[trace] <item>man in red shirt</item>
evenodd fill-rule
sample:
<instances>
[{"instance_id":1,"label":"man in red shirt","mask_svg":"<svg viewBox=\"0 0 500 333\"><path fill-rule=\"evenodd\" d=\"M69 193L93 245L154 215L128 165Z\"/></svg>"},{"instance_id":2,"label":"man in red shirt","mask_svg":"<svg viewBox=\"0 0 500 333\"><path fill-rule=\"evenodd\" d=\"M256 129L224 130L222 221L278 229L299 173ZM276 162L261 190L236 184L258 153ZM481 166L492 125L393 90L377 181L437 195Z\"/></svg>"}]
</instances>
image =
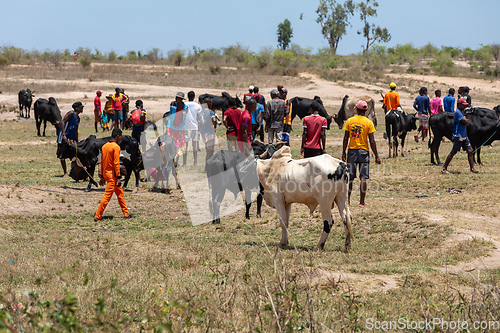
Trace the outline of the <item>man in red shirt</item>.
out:
<instances>
[{"instance_id":1,"label":"man in red shirt","mask_svg":"<svg viewBox=\"0 0 500 333\"><path fill-rule=\"evenodd\" d=\"M121 89L119 88L115 88L115 94L112 95L113 117L114 121L112 127L117 128L121 128L123 127L122 123L124 119L123 116L123 104L127 102L128 102L128 98L123 94L121 93Z\"/></svg>"},{"instance_id":2,"label":"man in red shirt","mask_svg":"<svg viewBox=\"0 0 500 333\"><path fill-rule=\"evenodd\" d=\"M326 136L327 120L319 115L319 111L320 107L319 103L313 102L310 107L311 116L304 117L303 122L303 127L304 129L302 139L301 154L305 158L317 156L326 153Z\"/></svg>"},{"instance_id":3,"label":"man in red shirt","mask_svg":"<svg viewBox=\"0 0 500 333\"><path fill-rule=\"evenodd\" d=\"M244 103L246 109L248 101L253 98L254 98L254 86L252 85L248 87L249 91L249 92L245 94L244 95L243 103Z\"/></svg>"},{"instance_id":4,"label":"man in red shirt","mask_svg":"<svg viewBox=\"0 0 500 333\"><path fill-rule=\"evenodd\" d=\"M237 137L238 133L241 114L240 110L236 106L236 102L234 98L228 98L228 104L229 108L224 112L223 119L224 124L227 129L226 134L228 145L228 151L237 151Z\"/></svg>"},{"instance_id":5,"label":"man in red shirt","mask_svg":"<svg viewBox=\"0 0 500 333\"><path fill-rule=\"evenodd\" d=\"M97 125L98 123L102 126L101 113L102 115L101 106L101 101L100 96L101 98L102 93L101 91L97 91L96 94L97 95L94 100L94 104L95 128L96 133L98 133Z\"/></svg>"},{"instance_id":6,"label":"man in red shirt","mask_svg":"<svg viewBox=\"0 0 500 333\"><path fill-rule=\"evenodd\" d=\"M252 139L252 121L251 112L255 111L257 104L256 99L250 99L247 103L247 107L241 114L239 125L238 138L238 143L240 151L245 153L247 156L250 155L250 146Z\"/></svg>"}]
</instances>

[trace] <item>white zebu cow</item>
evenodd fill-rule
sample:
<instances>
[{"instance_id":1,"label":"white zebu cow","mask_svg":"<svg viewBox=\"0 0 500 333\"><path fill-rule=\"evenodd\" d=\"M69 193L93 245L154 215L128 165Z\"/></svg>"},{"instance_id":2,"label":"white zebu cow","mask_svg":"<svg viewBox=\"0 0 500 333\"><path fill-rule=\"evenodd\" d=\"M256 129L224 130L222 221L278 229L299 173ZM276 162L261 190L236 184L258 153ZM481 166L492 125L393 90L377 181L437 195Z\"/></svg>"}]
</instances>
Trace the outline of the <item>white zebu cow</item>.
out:
<instances>
[{"instance_id":1,"label":"white zebu cow","mask_svg":"<svg viewBox=\"0 0 500 333\"><path fill-rule=\"evenodd\" d=\"M333 224L333 219L331 210L336 202L343 221L346 233L345 247L343 251L349 251L352 236L351 217L348 205L348 171L345 163L326 154L310 158L298 160L292 160L289 146L285 146L279 150L268 160L257 160L257 171L260 182L264 188L264 197L268 205L276 209L280 219L282 231L282 236L279 246L283 247L288 244L287 230L289 225L290 212L292 203L302 203L308 206L312 215L315 208L319 205L324 224L324 228L317 249L323 249L326 240Z\"/></svg>"}]
</instances>

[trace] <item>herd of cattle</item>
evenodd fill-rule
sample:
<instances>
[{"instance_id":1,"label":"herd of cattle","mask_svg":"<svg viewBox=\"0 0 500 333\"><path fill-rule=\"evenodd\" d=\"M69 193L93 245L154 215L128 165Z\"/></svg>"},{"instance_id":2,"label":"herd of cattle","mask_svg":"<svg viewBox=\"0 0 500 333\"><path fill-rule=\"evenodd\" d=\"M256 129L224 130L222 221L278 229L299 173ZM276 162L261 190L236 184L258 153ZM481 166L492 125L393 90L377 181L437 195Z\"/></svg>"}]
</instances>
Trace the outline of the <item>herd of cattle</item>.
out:
<instances>
[{"instance_id":1,"label":"herd of cattle","mask_svg":"<svg viewBox=\"0 0 500 333\"><path fill-rule=\"evenodd\" d=\"M257 215L260 216L263 197L269 206L276 208L281 222L282 232L281 246L288 244L287 231L291 203L302 203L308 206L312 212L319 205L324 224L323 233L317 248L323 247L333 222L331 210L336 202L346 230L345 251L349 249L352 236L351 218L347 201L347 169L343 162L328 155L324 155L302 160L292 160L289 147L267 146L255 140L252 145L256 160L248 159L245 155L223 150L216 153L207 161L206 170L210 194L210 209L214 223L220 223L220 205L227 190L236 195L244 190L247 199L245 216L249 218L251 191L258 192L257 203ZM170 172L176 177L174 158L177 152L174 142L167 136L156 133L158 140L153 146L140 152L140 143L131 137L124 135L121 144L123 165L126 170L123 186L126 187L132 173L136 174L136 187L139 187L140 171L144 169L144 165L155 165L155 172L167 177ZM473 107L467 110L469 117L468 135L473 149L477 151L477 162L481 164L480 147L500 138L499 127L500 105L491 110ZM71 176L76 180L90 179L86 191L90 190L92 185L99 186L93 178L101 147L111 138L99 138L91 135L84 140L66 147L63 158L77 158L82 168L76 167ZM292 120L297 116L301 119L308 115L311 103L316 100L320 105L319 114L327 119L328 128L333 119L342 130L344 122L355 114L355 102L359 99L367 100L368 106L367 116L376 124L375 103L369 96L351 98L344 96L339 112L331 117L325 109L319 96L312 98L295 97L290 100L292 107ZM389 144L389 157L396 157L398 152L398 136L401 140L403 157L404 143L407 133L417 128L415 114L406 113L400 108L400 113L388 112L385 117L386 133ZM429 147L431 151L431 162L441 164L438 153L441 138L446 137L451 140L454 122L452 113L441 113L430 117L429 124L434 136L433 140L429 140ZM34 110L38 137L42 121L44 122L43 136L45 136L46 122L51 122L58 132L61 114L55 98L48 99L39 98L34 104ZM29 118L33 92L28 89L19 91L20 115ZM207 97L212 98L214 108L224 111L229 107L227 101L231 96L224 92L219 96L206 94L199 96L201 102ZM231 182L221 175L221 171L234 169L237 181ZM239 180L243 177L253 177L258 180L258 186L246 186L247 183ZM156 131L156 125L148 121L147 129ZM241 101L236 97L237 107L243 107Z\"/></svg>"}]
</instances>

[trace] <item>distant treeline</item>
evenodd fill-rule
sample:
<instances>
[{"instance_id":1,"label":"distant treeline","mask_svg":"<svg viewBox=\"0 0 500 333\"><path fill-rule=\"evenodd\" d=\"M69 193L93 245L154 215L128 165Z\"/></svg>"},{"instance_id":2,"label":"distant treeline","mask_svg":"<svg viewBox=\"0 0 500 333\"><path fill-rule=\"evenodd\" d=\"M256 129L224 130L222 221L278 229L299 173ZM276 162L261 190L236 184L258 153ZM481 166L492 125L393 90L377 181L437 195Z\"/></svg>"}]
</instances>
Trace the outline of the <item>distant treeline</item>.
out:
<instances>
[{"instance_id":1,"label":"distant treeline","mask_svg":"<svg viewBox=\"0 0 500 333\"><path fill-rule=\"evenodd\" d=\"M373 46L366 53L343 56L331 53L329 48L320 49L316 51L293 44L286 50L268 48L257 52L252 52L246 47L237 44L226 47L203 49L195 47L191 50L174 49L164 54L159 48L153 48L148 51L130 51L120 55L113 51L106 53L81 47L76 50L52 51L26 50L12 46L0 47L0 67L16 64L29 64L44 63L50 67L58 67L67 62L75 62L74 54L77 54L77 61L84 67L91 67L92 62L105 63L143 63L180 65L208 68L213 75L219 74L224 67L228 66L261 70L270 74L295 75L302 69L338 69L339 71L358 68L372 75L385 70L392 65L398 72L402 69L409 73L433 73L443 75L458 75L469 72L495 77L499 75L498 61L500 54L500 44L483 45L475 50L468 48L462 49L448 46L436 47L431 44L418 48L409 43L393 47ZM457 66L457 61L464 61L466 66Z\"/></svg>"}]
</instances>

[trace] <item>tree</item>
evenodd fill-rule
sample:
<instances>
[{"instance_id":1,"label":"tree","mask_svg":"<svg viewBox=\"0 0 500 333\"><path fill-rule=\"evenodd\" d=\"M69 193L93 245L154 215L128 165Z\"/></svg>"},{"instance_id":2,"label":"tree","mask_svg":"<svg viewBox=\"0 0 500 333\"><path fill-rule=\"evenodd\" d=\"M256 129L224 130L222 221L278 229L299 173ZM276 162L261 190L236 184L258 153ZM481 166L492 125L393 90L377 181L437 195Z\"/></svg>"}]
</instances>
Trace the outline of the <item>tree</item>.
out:
<instances>
[{"instance_id":1,"label":"tree","mask_svg":"<svg viewBox=\"0 0 500 333\"><path fill-rule=\"evenodd\" d=\"M490 46L490 52L497 62L500 56L500 45L498 44L493 44L491 45Z\"/></svg>"},{"instance_id":2,"label":"tree","mask_svg":"<svg viewBox=\"0 0 500 333\"><path fill-rule=\"evenodd\" d=\"M278 47L282 49L282 50L286 50L290 43L291 39L293 36L293 29L292 29L290 21L286 18L283 22L278 25L277 36L278 34Z\"/></svg>"},{"instance_id":3,"label":"tree","mask_svg":"<svg viewBox=\"0 0 500 333\"><path fill-rule=\"evenodd\" d=\"M316 12L318 15L316 22L321 24L321 30L323 35L327 40L330 46L330 51L335 54L340 40L346 33L346 29L350 24L350 17L354 15L355 5L352 0L347 0L342 4L338 3L334 0L320 0L320 4Z\"/></svg>"},{"instance_id":4,"label":"tree","mask_svg":"<svg viewBox=\"0 0 500 333\"><path fill-rule=\"evenodd\" d=\"M363 51L364 53L368 51L369 47L379 40L386 43L390 41L391 37L390 33L388 32L387 28L382 28L374 24L370 24L367 20L371 17L377 17L377 12L376 7L378 7L377 1L365 0L357 5L360 12L360 18L364 25L363 29L357 32L363 35L366 39L366 46ZM372 3L370 6L370 2Z\"/></svg>"}]
</instances>

